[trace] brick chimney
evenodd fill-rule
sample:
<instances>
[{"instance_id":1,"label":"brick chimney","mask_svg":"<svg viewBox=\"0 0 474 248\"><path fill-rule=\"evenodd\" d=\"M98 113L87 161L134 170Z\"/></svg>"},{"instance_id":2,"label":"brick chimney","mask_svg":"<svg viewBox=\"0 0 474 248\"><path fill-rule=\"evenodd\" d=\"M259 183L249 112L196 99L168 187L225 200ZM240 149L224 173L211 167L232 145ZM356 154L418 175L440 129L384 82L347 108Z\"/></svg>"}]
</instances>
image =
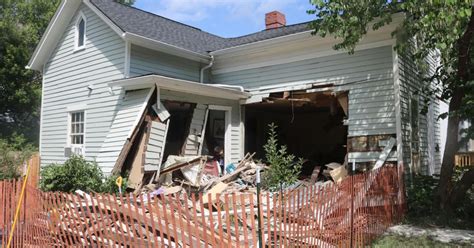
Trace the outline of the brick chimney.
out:
<instances>
[{"instance_id":1,"label":"brick chimney","mask_svg":"<svg viewBox=\"0 0 474 248\"><path fill-rule=\"evenodd\" d=\"M269 29L281 27L286 25L286 19L284 14L278 11L273 11L265 14L265 19L266 29Z\"/></svg>"}]
</instances>

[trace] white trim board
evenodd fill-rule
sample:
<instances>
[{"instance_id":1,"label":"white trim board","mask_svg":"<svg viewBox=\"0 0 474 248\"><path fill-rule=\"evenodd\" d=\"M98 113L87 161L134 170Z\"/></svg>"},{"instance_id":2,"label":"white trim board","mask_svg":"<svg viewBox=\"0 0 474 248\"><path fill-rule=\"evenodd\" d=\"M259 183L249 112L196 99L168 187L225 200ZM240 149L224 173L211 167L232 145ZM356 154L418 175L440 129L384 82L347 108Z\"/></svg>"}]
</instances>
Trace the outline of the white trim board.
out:
<instances>
[{"instance_id":1,"label":"white trim board","mask_svg":"<svg viewBox=\"0 0 474 248\"><path fill-rule=\"evenodd\" d=\"M401 101L400 96L401 92L400 87L400 79L399 62L398 53L392 49L393 73L394 86L395 106L396 131L396 146L398 165L403 165L403 140L402 135L403 137L401 118Z\"/></svg>"}]
</instances>

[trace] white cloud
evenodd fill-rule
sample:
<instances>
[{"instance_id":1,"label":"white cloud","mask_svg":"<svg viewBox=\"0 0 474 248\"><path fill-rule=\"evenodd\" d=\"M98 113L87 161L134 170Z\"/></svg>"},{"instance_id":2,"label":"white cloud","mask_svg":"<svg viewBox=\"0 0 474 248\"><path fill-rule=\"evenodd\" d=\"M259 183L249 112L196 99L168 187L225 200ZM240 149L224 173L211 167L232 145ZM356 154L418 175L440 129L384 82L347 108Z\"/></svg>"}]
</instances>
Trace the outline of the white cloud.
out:
<instances>
[{"instance_id":1,"label":"white cloud","mask_svg":"<svg viewBox=\"0 0 474 248\"><path fill-rule=\"evenodd\" d=\"M214 11L218 11L224 14L226 18L231 19L240 20L245 19L250 21L255 25L263 25L263 15L268 12L275 10L281 10L290 5L296 4L297 0L164 0L160 1L154 0L137 0L136 5L141 7L149 11L169 18L175 20L183 22L198 22L209 18L213 15Z\"/></svg>"}]
</instances>

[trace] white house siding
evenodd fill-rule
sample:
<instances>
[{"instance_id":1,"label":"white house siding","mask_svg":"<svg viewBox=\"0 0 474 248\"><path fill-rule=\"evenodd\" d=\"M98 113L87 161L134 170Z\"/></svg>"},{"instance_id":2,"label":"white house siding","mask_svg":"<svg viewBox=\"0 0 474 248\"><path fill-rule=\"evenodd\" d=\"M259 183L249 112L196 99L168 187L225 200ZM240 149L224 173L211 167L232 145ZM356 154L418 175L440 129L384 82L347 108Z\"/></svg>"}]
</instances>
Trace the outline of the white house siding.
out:
<instances>
[{"instance_id":1,"label":"white house siding","mask_svg":"<svg viewBox=\"0 0 474 248\"><path fill-rule=\"evenodd\" d=\"M123 147L130 136L142 115L153 92L152 89L141 89L143 90L127 91L117 104L118 104L114 118L107 132L107 136L101 144L100 152L98 155L96 160L100 166L103 172L107 174L111 172Z\"/></svg>"},{"instance_id":2,"label":"white house siding","mask_svg":"<svg viewBox=\"0 0 474 248\"><path fill-rule=\"evenodd\" d=\"M250 69L213 74L214 83L220 83L240 85L248 89L253 89L263 86L310 80L317 82L331 83L335 84L335 91L349 91L349 137L354 136L384 134L396 134L395 119L395 107L392 52L393 52L391 45L358 51L351 55L344 53L281 64L273 65ZM358 161L375 160L379 155L378 151L369 153L354 153L350 156ZM392 160L396 158L396 151L389 156ZM271 56L267 60L272 61Z\"/></svg>"},{"instance_id":3,"label":"white house siding","mask_svg":"<svg viewBox=\"0 0 474 248\"><path fill-rule=\"evenodd\" d=\"M441 150L435 147L441 147L440 132L440 121L438 117L440 113L440 101L433 95L427 95L423 93L428 91L423 88L424 84L422 79L422 75L418 72L412 59L408 55L400 54L399 57L400 85L400 101L402 129L403 151L403 161L405 165L411 166L411 156L410 131L411 127L410 116L410 96L418 99L420 105L419 109L421 110L426 98L430 96L430 104L427 115L419 114L419 131L420 153L421 174L429 174L438 173L441 165ZM429 73L433 73L435 63L437 59L433 56L429 56L426 61L431 64ZM429 86L432 90L435 85L433 84Z\"/></svg>"},{"instance_id":4,"label":"white house siding","mask_svg":"<svg viewBox=\"0 0 474 248\"><path fill-rule=\"evenodd\" d=\"M228 106L232 107L231 114L231 133L230 137L231 141L230 148L231 146L230 154L230 158L231 162L237 162L242 159L241 141L243 142L241 133L240 120L240 106L238 101L236 99L235 101L218 98L207 97L173 91L165 90L160 90L162 100L169 100L187 102L206 105L215 105Z\"/></svg>"},{"instance_id":5,"label":"white house siding","mask_svg":"<svg viewBox=\"0 0 474 248\"><path fill-rule=\"evenodd\" d=\"M78 13L71 20L64 34L58 43L45 67L43 75L44 79L44 96L42 110L42 133L40 142L42 165L65 161L64 150L67 140L68 107L85 106L85 154L87 159L91 160L95 159L108 132L118 105L117 102L120 96L120 89L115 90L114 94L110 95L107 83L113 80L123 78L124 72L125 44L122 39L86 6L82 5L79 9L86 17L86 50L74 51L75 24ZM92 86L91 92L87 87Z\"/></svg>"},{"instance_id":6,"label":"white house siding","mask_svg":"<svg viewBox=\"0 0 474 248\"><path fill-rule=\"evenodd\" d=\"M194 61L164 53L137 46L131 45L130 70L130 76L132 77L150 74L157 74L170 77L193 81L199 81L200 67L199 62Z\"/></svg>"}]
</instances>

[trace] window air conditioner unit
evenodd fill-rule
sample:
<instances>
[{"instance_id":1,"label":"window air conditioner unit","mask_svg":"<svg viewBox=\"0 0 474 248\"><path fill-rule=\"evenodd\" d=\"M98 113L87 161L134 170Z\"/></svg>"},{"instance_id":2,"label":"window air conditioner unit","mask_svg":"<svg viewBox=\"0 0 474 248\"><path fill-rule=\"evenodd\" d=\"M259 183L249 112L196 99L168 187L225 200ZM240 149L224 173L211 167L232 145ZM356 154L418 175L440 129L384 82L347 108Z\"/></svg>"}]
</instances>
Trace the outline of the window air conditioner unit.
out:
<instances>
[{"instance_id":1,"label":"window air conditioner unit","mask_svg":"<svg viewBox=\"0 0 474 248\"><path fill-rule=\"evenodd\" d=\"M82 156L84 156L84 151L83 147L65 147L64 152L64 156L69 158L70 157L73 155Z\"/></svg>"}]
</instances>

